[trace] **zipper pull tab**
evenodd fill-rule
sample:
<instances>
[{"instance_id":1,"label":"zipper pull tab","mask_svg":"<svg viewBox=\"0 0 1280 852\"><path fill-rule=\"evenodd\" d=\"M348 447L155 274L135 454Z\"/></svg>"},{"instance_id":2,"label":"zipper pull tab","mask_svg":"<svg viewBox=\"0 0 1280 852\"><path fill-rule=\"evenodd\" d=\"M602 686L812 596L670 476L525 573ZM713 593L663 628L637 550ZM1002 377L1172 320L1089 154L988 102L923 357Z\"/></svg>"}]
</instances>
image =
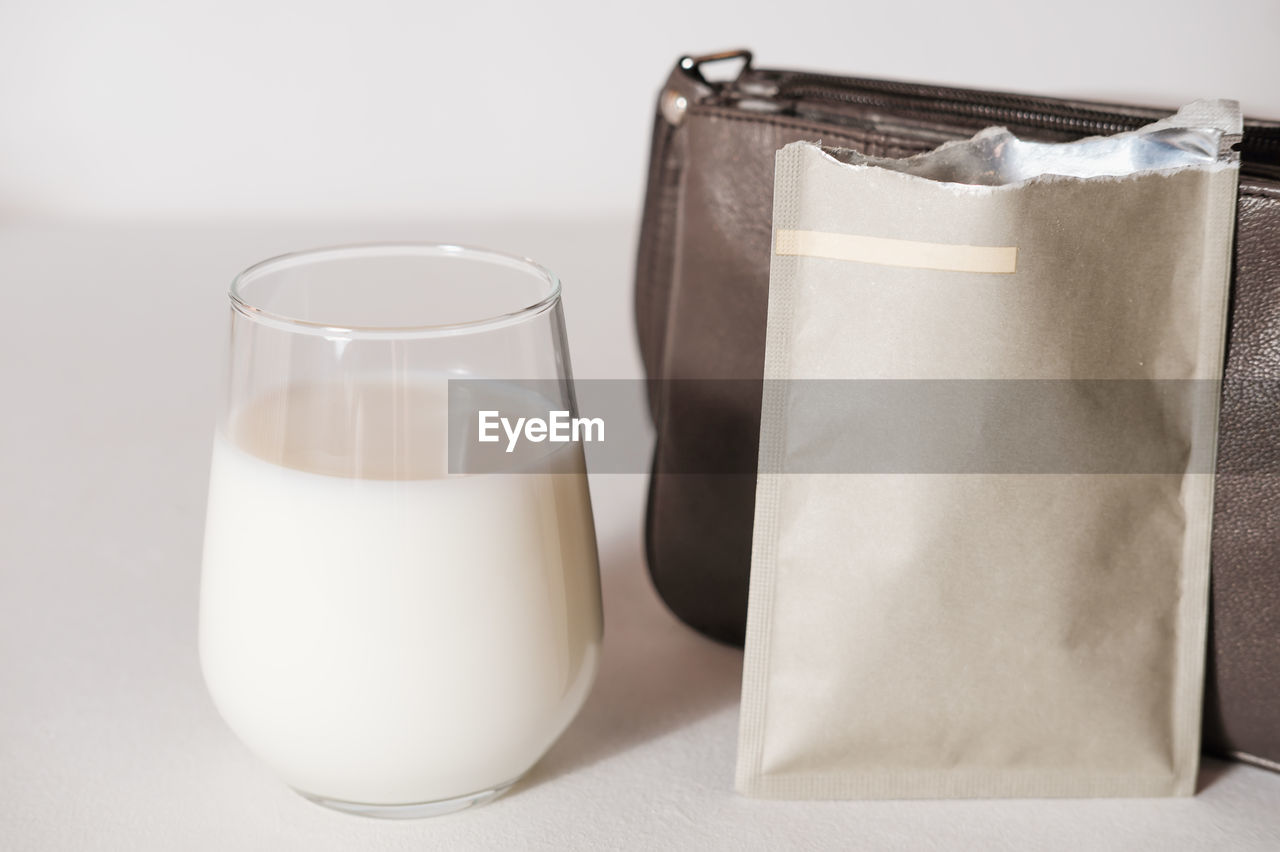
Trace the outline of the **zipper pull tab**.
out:
<instances>
[{"instance_id":1,"label":"zipper pull tab","mask_svg":"<svg viewBox=\"0 0 1280 852\"><path fill-rule=\"evenodd\" d=\"M751 66L752 58L751 50L737 49L699 56L685 56L680 59L661 96L659 104L662 116L671 125L680 126L691 101L699 101L712 95L725 82L735 83ZM735 60L742 62L741 67L730 81L708 81L702 72L703 66Z\"/></svg>"},{"instance_id":2,"label":"zipper pull tab","mask_svg":"<svg viewBox=\"0 0 1280 852\"><path fill-rule=\"evenodd\" d=\"M702 66L733 60L742 60L742 65L732 79L735 80L751 67L753 55L751 51L746 49L733 49L696 57L686 56L679 61L679 67L702 84L710 86L714 84L706 79L702 72Z\"/></svg>"}]
</instances>

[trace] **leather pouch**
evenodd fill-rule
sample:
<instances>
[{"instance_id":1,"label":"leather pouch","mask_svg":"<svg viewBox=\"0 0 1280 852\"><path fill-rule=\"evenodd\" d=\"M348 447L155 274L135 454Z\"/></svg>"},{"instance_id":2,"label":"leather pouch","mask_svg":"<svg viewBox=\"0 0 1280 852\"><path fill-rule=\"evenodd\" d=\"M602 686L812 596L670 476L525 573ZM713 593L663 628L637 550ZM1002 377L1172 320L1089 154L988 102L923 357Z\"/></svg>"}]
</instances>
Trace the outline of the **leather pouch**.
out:
<instances>
[{"instance_id":1,"label":"leather pouch","mask_svg":"<svg viewBox=\"0 0 1280 852\"><path fill-rule=\"evenodd\" d=\"M749 52L681 59L659 96L636 272L636 320L646 372L651 379L730 379L712 396L697 390L699 382L653 381L650 405L658 433L646 526L649 571L659 593L680 619L720 641L740 644L744 637L751 555L771 244L774 155L792 141L814 141L876 157L906 157L999 124L1025 140L1062 141L1133 130L1168 114L1165 110L751 67ZM1280 769L1280 345L1280 123L1245 119L1242 142L1233 273L1219 432L1212 544L1211 616L1203 742L1212 751ZM712 83L703 72L710 64L733 60L743 67L733 79Z\"/></svg>"}]
</instances>

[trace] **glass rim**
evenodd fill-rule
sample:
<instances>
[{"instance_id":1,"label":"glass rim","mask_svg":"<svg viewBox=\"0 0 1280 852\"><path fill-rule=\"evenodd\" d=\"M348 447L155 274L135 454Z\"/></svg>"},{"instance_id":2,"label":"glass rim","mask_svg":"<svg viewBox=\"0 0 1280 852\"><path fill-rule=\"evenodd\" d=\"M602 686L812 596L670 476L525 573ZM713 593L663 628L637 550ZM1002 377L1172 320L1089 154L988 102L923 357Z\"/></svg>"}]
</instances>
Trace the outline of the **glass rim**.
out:
<instances>
[{"instance_id":1,"label":"glass rim","mask_svg":"<svg viewBox=\"0 0 1280 852\"><path fill-rule=\"evenodd\" d=\"M234 277L227 292L234 311L250 320L285 331L326 337L391 339L440 337L484 331L517 323L541 314L559 302L561 295L561 280L546 267L527 257L475 246L425 241L382 241L342 244L294 251L267 258L246 268ZM265 274L315 262L355 257L389 257L398 254L456 258L520 269L542 280L548 288L538 300L517 309L459 322L435 324L418 323L400 326L346 325L312 321L272 311L254 304L244 293L246 287Z\"/></svg>"}]
</instances>

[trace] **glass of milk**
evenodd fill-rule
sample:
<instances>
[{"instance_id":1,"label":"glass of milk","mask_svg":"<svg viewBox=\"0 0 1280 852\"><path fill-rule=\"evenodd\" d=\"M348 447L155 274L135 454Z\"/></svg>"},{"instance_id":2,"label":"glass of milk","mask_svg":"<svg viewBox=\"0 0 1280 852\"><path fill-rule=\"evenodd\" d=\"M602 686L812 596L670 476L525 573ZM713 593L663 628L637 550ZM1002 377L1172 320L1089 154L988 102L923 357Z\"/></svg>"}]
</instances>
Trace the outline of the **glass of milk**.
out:
<instances>
[{"instance_id":1,"label":"glass of milk","mask_svg":"<svg viewBox=\"0 0 1280 852\"><path fill-rule=\"evenodd\" d=\"M243 272L231 286L231 340L225 401L214 441L200 601L200 657L208 689L221 715L244 744L299 793L328 807L371 816L414 817L448 813L500 796L548 750L582 705L598 667L602 621L596 545L581 442L558 443L512 470L470 475L452 471L448 451L448 382L452 379L535 380L537 388L558 388L561 398L541 401L547 408L575 408L558 279L531 261L487 251L444 245L390 244L321 249L267 260Z\"/></svg>"}]
</instances>

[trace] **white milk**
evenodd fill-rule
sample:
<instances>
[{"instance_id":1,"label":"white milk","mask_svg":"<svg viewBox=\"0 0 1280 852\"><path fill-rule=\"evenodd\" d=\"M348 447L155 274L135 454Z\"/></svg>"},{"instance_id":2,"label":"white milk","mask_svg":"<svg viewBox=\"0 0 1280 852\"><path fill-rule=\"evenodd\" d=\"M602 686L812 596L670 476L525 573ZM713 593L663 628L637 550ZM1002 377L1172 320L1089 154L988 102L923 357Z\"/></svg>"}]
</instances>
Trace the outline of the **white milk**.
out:
<instances>
[{"instance_id":1,"label":"white milk","mask_svg":"<svg viewBox=\"0 0 1280 852\"><path fill-rule=\"evenodd\" d=\"M418 803L453 798L501 786L520 776L547 750L581 706L596 671L601 634L599 577L581 446L561 445L545 456L545 472L456 476L444 473L444 397L438 391L368 384L359 386L305 387L260 402L231 420L233 437L217 436L213 455L201 594L200 652L207 685L224 719L244 743L298 791L325 798L372 804Z\"/></svg>"}]
</instances>

